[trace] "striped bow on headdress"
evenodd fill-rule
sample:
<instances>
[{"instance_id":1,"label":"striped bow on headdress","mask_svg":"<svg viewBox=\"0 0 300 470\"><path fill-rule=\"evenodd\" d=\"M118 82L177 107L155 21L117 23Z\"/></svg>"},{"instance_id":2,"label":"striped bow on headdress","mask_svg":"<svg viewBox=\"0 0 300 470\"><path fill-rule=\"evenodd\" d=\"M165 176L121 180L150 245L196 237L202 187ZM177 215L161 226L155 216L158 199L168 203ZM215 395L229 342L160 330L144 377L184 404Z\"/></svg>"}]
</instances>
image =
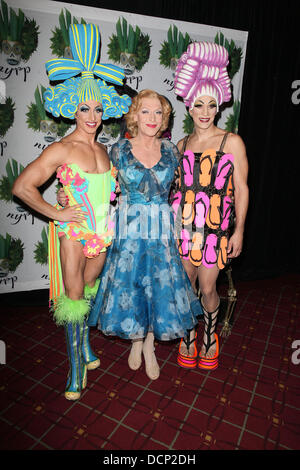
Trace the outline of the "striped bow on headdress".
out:
<instances>
[{"instance_id":1,"label":"striped bow on headdress","mask_svg":"<svg viewBox=\"0 0 300 470\"><path fill-rule=\"evenodd\" d=\"M131 103L131 99L126 95L120 96L113 86L108 86L105 81L120 85L123 85L124 74L123 69L117 66L109 64L96 64L99 53L100 43L100 34L97 26L92 24L71 24L69 28L70 45L72 51L73 59L52 59L46 62L46 68L50 80L55 81L64 80L64 82L57 85L48 87L44 94L45 104L46 110L56 117L60 116L73 119L79 103L85 102L89 100L94 100L102 103L103 111L102 120L112 117L120 117L127 112Z\"/></svg>"}]
</instances>

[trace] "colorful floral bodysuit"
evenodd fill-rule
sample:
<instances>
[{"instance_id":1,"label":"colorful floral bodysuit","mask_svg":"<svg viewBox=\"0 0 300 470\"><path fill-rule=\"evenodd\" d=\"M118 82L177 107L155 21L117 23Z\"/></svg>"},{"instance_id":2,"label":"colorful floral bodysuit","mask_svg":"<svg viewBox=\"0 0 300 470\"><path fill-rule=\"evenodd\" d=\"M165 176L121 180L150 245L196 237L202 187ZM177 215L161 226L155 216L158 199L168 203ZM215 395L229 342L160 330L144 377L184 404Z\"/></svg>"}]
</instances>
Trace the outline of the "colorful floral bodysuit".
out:
<instances>
[{"instance_id":1,"label":"colorful floral bodysuit","mask_svg":"<svg viewBox=\"0 0 300 470\"><path fill-rule=\"evenodd\" d=\"M211 268L216 265L221 269L225 267L227 260L227 253L229 230L233 222L234 215L233 210L234 206L233 199L234 188L233 181L234 158L232 154L224 154L223 149L228 134L225 134L219 150L208 149L201 153L194 153L186 148L188 136L185 138L183 152L180 162L179 171L179 190L173 195L172 204L175 214L175 225L180 256L184 259L189 259L193 265L198 266L202 265L207 268Z\"/></svg>"},{"instance_id":2,"label":"colorful floral bodysuit","mask_svg":"<svg viewBox=\"0 0 300 470\"><path fill-rule=\"evenodd\" d=\"M116 178L117 170L112 166L107 172L100 174L94 174L85 172L75 163L61 165L57 172L57 177L63 186L65 193L68 197L70 206L77 204L85 204L81 209L86 213L86 219L83 223L53 221L49 225L49 264L50 286L50 300L54 301L64 290L60 261L59 238L64 235L69 239L76 240L83 245L83 252L87 258L93 258L97 256L102 252L111 244L114 231L113 223L109 216L109 202L115 198ZM56 209L63 209L58 204Z\"/></svg>"},{"instance_id":3,"label":"colorful floral bodysuit","mask_svg":"<svg viewBox=\"0 0 300 470\"><path fill-rule=\"evenodd\" d=\"M84 253L87 258L92 258L98 255L101 251L105 251L106 247L111 244L113 229L108 217L108 212L111 195L115 188L115 170L112 168L106 172L101 174L96 174L84 172L76 163L62 165L57 172L57 177L63 186L65 194L68 196L70 206L77 204L84 204L82 209L86 214L86 220L81 224L73 222L66 222L54 221L58 228L58 236L64 235L70 239L80 241L83 245L83 249Z\"/></svg>"}]
</instances>

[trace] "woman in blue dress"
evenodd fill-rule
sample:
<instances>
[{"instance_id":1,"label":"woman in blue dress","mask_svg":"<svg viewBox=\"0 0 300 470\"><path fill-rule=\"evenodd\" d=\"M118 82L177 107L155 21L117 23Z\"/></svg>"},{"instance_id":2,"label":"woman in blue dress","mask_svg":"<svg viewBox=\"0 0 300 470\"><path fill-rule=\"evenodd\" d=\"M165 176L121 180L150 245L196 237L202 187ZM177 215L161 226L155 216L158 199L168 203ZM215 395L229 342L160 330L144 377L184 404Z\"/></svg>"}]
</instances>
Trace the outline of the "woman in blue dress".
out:
<instances>
[{"instance_id":1,"label":"woman in blue dress","mask_svg":"<svg viewBox=\"0 0 300 470\"><path fill-rule=\"evenodd\" d=\"M168 196L180 155L176 146L166 139L160 139L161 133L167 128L171 107L165 98L151 90L143 90L134 98L129 112L126 116L127 127L133 138L119 140L111 149L110 157L117 170L121 194L118 208L116 212L114 240L109 250L105 266L102 272L100 284L88 322L90 326L97 326L105 334L133 340L128 362L129 367L134 370L139 369L144 355L147 376L154 381L159 377L160 370L154 352L154 338L161 340L171 340L184 337L197 323L196 317L202 314L202 309L182 265L173 231L173 214L168 202Z\"/></svg>"}]
</instances>

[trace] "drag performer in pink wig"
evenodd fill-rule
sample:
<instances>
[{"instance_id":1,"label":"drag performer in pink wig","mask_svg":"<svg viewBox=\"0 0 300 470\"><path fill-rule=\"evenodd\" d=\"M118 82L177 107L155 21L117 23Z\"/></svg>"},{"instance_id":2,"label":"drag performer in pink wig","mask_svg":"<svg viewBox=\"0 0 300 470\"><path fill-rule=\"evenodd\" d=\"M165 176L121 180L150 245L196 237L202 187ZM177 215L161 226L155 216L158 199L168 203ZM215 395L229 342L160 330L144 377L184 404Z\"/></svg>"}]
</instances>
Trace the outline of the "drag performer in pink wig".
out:
<instances>
[{"instance_id":1,"label":"drag performer in pink wig","mask_svg":"<svg viewBox=\"0 0 300 470\"><path fill-rule=\"evenodd\" d=\"M180 57L175 74L175 93L181 97L188 108L194 124L193 133L185 137L177 143L181 156L179 169L178 190L173 196L173 207L175 212L178 246L182 261L194 289L198 278L205 323L203 342L198 358L197 345L197 333L192 329L187 337L181 340L177 361L180 366L187 368L199 367L205 369L214 369L218 366L219 346L218 337L215 332L220 300L216 288L216 283L220 269L224 268L229 259L239 256L242 250L244 226L248 205L248 188L247 183L248 165L244 143L239 136L217 127L214 122L221 104L231 100L230 80L227 73L228 53L224 47L210 42L194 42L189 45L187 51Z\"/></svg>"}]
</instances>

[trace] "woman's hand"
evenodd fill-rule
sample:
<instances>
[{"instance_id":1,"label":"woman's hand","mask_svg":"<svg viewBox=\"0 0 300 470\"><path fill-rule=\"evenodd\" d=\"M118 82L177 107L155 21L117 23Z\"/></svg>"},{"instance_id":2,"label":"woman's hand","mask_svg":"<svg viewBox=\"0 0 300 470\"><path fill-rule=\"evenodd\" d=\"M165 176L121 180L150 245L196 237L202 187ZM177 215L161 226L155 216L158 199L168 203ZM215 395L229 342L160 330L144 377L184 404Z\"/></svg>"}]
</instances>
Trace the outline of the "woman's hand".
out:
<instances>
[{"instance_id":1,"label":"woman's hand","mask_svg":"<svg viewBox=\"0 0 300 470\"><path fill-rule=\"evenodd\" d=\"M62 222L75 222L81 224L86 220L87 213L82 210L82 207L84 207L84 204L78 204L71 206L67 206L66 208L57 211L57 216L56 220L58 220Z\"/></svg>"},{"instance_id":2,"label":"woman's hand","mask_svg":"<svg viewBox=\"0 0 300 470\"><path fill-rule=\"evenodd\" d=\"M68 197L65 193L63 188L60 188L57 194L57 201L64 209L58 211L59 213L57 219L62 222L71 222L82 223L86 220L87 212L82 211L81 207L84 207L84 204L77 204L69 207L69 202Z\"/></svg>"},{"instance_id":3,"label":"woman's hand","mask_svg":"<svg viewBox=\"0 0 300 470\"><path fill-rule=\"evenodd\" d=\"M241 254L242 250L243 242L243 232L239 230L235 230L233 234L229 240L227 252L228 254L228 258L233 258L237 257Z\"/></svg>"}]
</instances>

